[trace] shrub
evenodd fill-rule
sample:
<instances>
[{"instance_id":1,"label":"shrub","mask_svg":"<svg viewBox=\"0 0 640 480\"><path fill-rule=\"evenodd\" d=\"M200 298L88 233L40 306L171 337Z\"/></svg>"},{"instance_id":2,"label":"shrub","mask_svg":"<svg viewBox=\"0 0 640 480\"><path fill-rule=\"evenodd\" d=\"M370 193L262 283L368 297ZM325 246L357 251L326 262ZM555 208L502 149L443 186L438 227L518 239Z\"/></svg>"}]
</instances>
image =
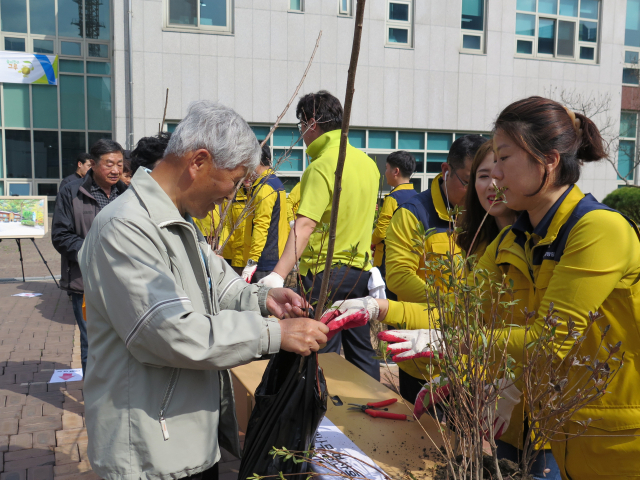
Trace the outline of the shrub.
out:
<instances>
[{"instance_id":1,"label":"shrub","mask_svg":"<svg viewBox=\"0 0 640 480\"><path fill-rule=\"evenodd\" d=\"M636 223L640 223L640 188L632 187L623 187L613 191L604 198L603 203L608 206L628 216Z\"/></svg>"}]
</instances>

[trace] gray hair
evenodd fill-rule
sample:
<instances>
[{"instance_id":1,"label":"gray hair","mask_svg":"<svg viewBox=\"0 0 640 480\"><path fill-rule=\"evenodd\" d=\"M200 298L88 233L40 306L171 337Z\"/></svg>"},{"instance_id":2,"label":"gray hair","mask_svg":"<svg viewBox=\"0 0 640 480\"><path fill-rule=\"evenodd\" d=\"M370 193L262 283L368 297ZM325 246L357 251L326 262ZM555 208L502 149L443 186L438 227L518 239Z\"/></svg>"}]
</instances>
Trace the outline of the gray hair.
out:
<instances>
[{"instance_id":1,"label":"gray hair","mask_svg":"<svg viewBox=\"0 0 640 480\"><path fill-rule=\"evenodd\" d=\"M261 154L261 148L253 131L242 117L231 108L209 100L200 100L190 104L187 114L174 131L165 151L165 156L172 154L179 157L197 149L205 149L212 155L214 164L218 169L233 169L241 165L248 167L251 172L259 165Z\"/></svg>"}]
</instances>

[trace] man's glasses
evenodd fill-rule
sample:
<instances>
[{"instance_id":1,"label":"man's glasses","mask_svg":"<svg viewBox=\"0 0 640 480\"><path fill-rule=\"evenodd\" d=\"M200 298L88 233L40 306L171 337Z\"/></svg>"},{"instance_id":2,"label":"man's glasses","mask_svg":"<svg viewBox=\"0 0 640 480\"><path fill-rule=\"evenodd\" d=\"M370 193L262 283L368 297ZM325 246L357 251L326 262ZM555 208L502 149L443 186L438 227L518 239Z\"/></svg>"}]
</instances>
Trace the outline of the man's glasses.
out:
<instances>
[{"instance_id":1,"label":"man's glasses","mask_svg":"<svg viewBox=\"0 0 640 480\"><path fill-rule=\"evenodd\" d=\"M458 174L456 170L453 170L453 173L460 182L463 188L467 188L469 183L468 181L465 182Z\"/></svg>"}]
</instances>

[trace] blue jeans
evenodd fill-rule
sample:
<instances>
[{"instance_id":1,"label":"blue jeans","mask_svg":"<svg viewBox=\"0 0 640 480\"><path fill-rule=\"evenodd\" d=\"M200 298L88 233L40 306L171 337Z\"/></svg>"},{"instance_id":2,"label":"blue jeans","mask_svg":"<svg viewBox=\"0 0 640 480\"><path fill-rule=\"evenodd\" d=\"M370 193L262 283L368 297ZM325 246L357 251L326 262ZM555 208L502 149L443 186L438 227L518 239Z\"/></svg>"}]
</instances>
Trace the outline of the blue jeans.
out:
<instances>
[{"instance_id":1,"label":"blue jeans","mask_svg":"<svg viewBox=\"0 0 640 480\"><path fill-rule=\"evenodd\" d=\"M536 480L561 480L560 471L558 465L553 456L551 450L543 450L537 456L530 473ZM496 440L497 450L498 459L508 459L518 464L523 452L516 447L502 441ZM544 472L545 468L551 470L545 476Z\"/></svg>"},{"instance_id":2,"label":"blue jeans","mask_svg":"<svg viewBox=\"0 0 640 480\"><path fill-rule=\"evenodd\" d=\"M86 323L83 317L82 307L83 299L83 295L81 294L71 293L73 309L76 321L80 331L81 343L81 359L83 375L84 376L86 368L88 347L88 341Z\"/></svg>"}]
</instances>

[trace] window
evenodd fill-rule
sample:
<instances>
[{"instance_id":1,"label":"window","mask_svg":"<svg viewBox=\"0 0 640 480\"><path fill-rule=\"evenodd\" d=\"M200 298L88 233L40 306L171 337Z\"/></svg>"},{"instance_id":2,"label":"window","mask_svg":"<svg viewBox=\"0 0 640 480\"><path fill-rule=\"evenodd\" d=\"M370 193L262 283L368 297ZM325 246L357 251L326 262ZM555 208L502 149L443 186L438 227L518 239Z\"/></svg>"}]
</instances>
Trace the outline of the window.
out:
<instances>
[{"instance_id":1,"label":"window","mask_svg":"<svg viewBox=\"0 0 640 480\"><path fill-rule=\"evenodd\" d=\"M413 18L412 10L413 6L413 1L389 0L387 6L386 41L386 46L403 47L412 47L413 34L412 30Z\"/></svg>"},{"instance_id":2,"label":"window","mask_svg":"<svg viewBox=\"0 0 640 480\"><path fill-rule=\"evenodd\" d=\"M638 123L638 112L632 112L622 111L620 122L620 136L618 148L618 171L619 173L618 180L627 183L623 180L632 181L634 177L634 166L637 155L636 148L636 143Z\"/></svg>"},{"instance_id":3,"label":"window","mask_svg":"<svg viewBox=\"0 0 640 480\"><path fill-rule=\"evenodd\" d=\"M289 11L298 12L303 12L304 10L304 0L288 0L289 2Z\"/></svg>"},{"instance_id":4,"label":"window","mask_svg":"<svg viewBox=\"0 0 640 480\"><path fill-rule=\"evenodd\" d=\"M516 55L549 59L553 58L588 63L595 63L597 59L597 52L599 32L599 18L600 0L517 0L516 11Z\"/></svg>"},{"instance_id":5,"label":"window","mask_svg":"<svg viewBox=\"0 0 640 480\"><path fill-rule=\"evenodd\" d=\"M165 28L169 30L184 31L194 31L214 33L226 33L231 32L231 18L233 9L232 0L165 0L166 4L166 9Z\"/></svg>"},{"instance_id":6,"label":"window","mask_svg":"<svg viewBox=\"0 0 640 480\"><path fill-rule=\"evenodd\" d=\"M75 159L78 153L85 152L98 138L111 138L113 125L111 59L111 0L0 0L0 45L15 51L59 55L59 80L58 85L0 83L0 192L44 194L54 200L59 181L75 170Z\"/></svg>"},{"instance_id":7,"label":"window","mask_svg":"<svg viewBox=\"0 0 640 480\"><path fill-rule=\"evenodd\" d=\"M352 16L352 1L354 0L338 0L338 11L339 15L344 16Z\"/></svg>"},{"instance_id":8,"label":"window","mask_svg":"<svg viewBox=\"0 0 640 480\"><path fill-rule=\"evenodd\" d=\"M473 53L484 53L485 29L485 0L462 0L461 45L462 51Z\"/></svg>"},{"instance_id":9,"label":"window","mask_svg":"<svg viewBox=\"0 0 640 480\"><path fill-rule=\"evenodd\" d=\"M622 83L624 84L638 86L639 84L639 71L638 60L640 56L640 0L627 0L625 32L625 54Z\"/></svg>"}]
</instances>

